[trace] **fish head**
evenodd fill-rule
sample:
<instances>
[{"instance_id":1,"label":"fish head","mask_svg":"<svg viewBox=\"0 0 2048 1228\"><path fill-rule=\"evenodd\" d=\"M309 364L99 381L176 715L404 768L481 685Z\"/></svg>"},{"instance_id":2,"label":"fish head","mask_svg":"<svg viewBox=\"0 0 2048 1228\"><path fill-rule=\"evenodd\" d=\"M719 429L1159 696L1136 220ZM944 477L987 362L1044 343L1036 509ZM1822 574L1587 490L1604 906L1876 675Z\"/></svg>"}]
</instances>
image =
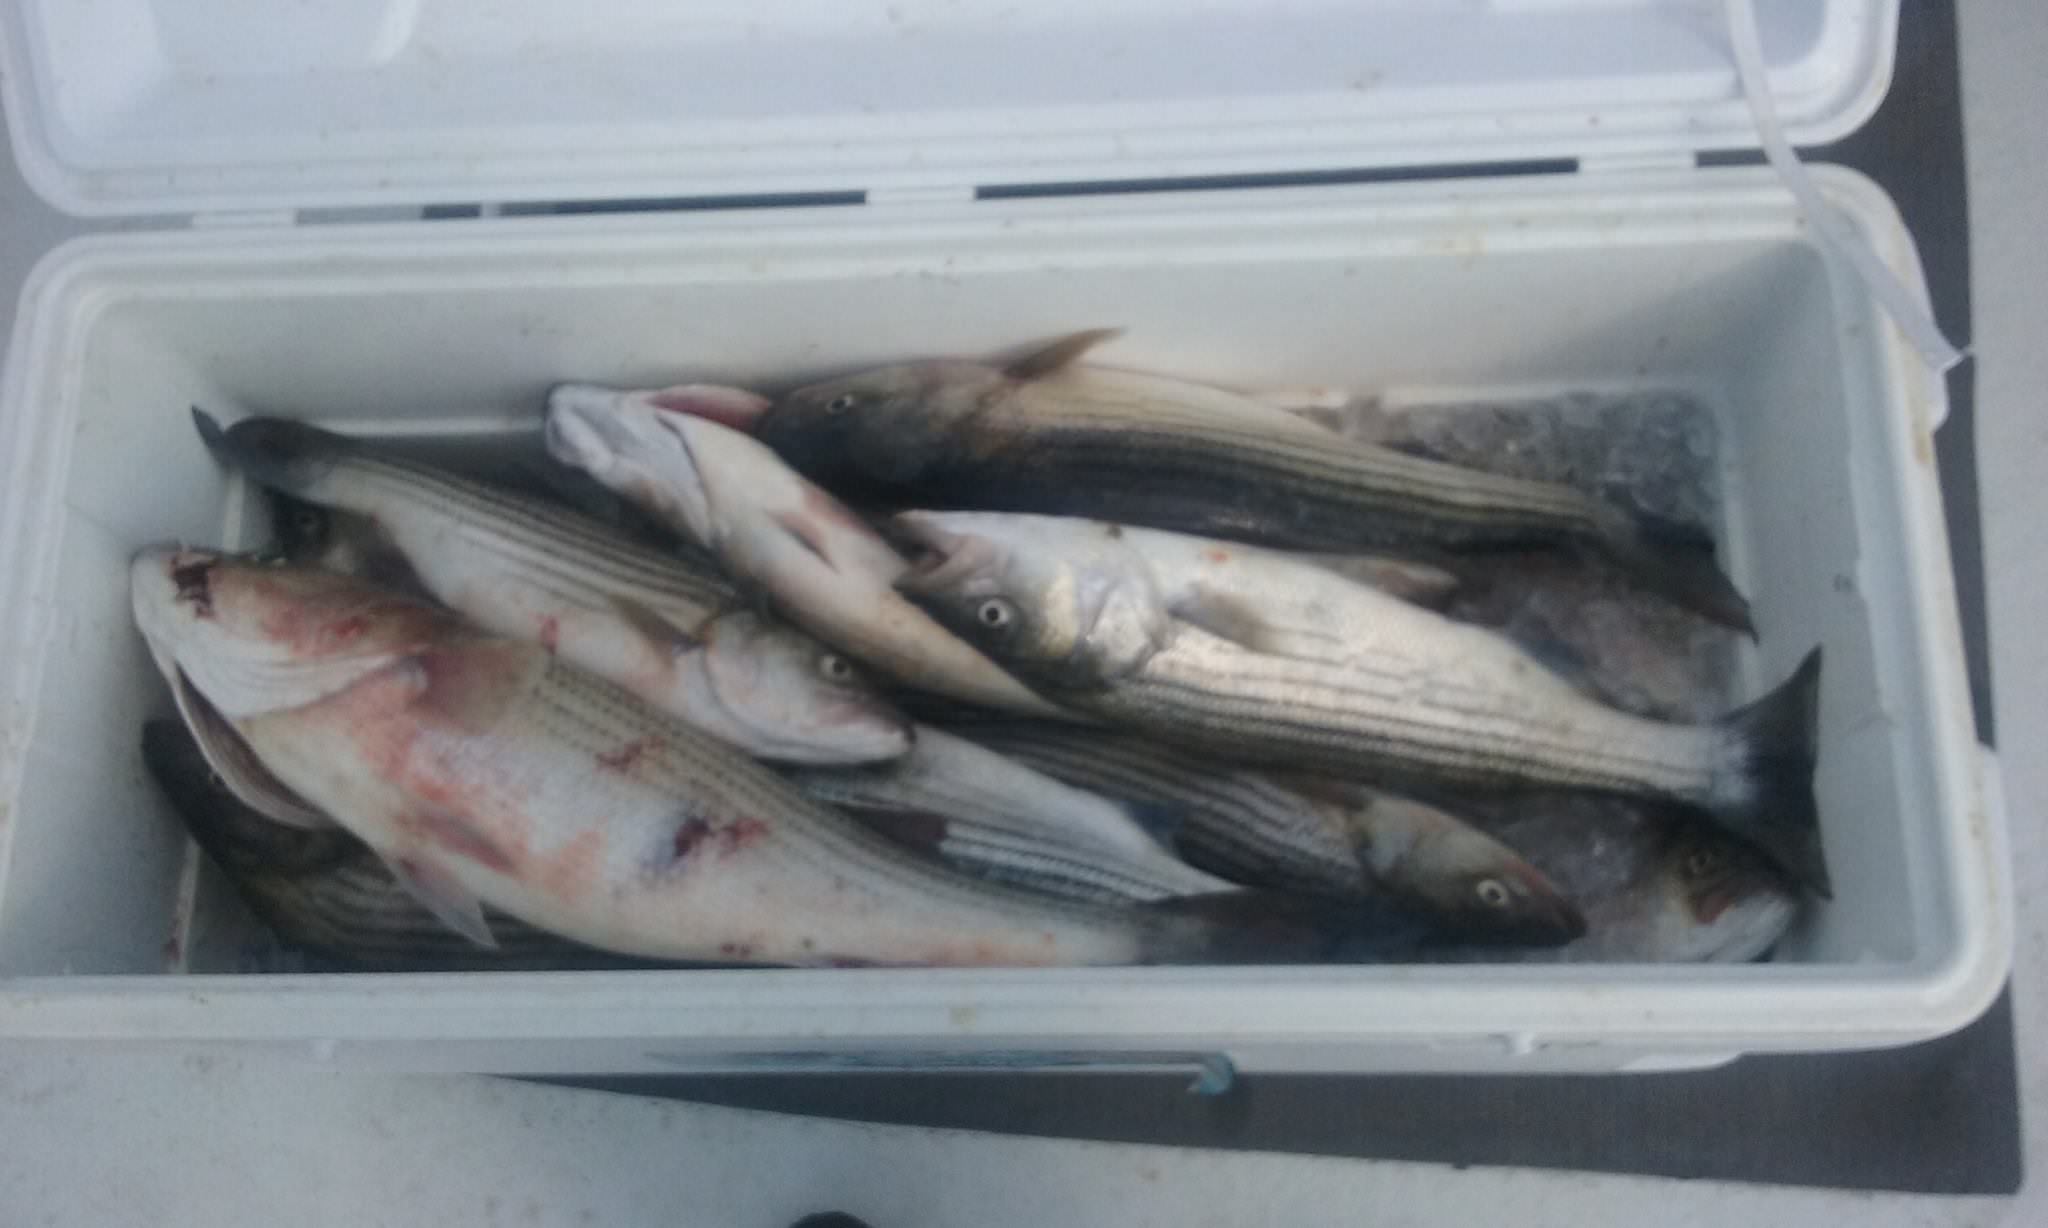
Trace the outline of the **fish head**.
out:
<instances>
[{"instance_id":1,"label":"fish head","mask_svg":"<svg viewBox=\"0 0 2048 1228\"><path fill-rule=\"evenodd\" d=\"M285 561L316 565L336 547L340 536L335 514L325 507L272 490L269 494L274 536L273 552ZM329 570L348 570L330 566Z\"/></svg>"},{"instance_id":2,"label":"fish head","mask_svg":"<svg viewBox=\"0 0 2048 1228\"><path fill-rule=\"evenodd\" d=\"M195 425L207 447L223 462L268 488L302 494L316 491L323 480L355 446L345 437L299 421L274 417L247 417L224 429L211 415L195 407L192 411Z\"/></svg>"},{"instance_id":3,"label":"fish head","mask_svg":"<svg viewBox=\"0 0 2048 1228\"><path fill-rule=\"evenodd\" d=\"M1452 814L1420 801L1361 789L1345 805L1345 820L1360 858L1380 884L1415 906L1445 931L1493 942L1557 945L1584 935L1588 922L1574 901L1549 877L1506 844Z\"/></svg>"},{"instance_id":4,"label":"fish head","mask_svg":"<svg viewBox=\"0 0 2048 1228\"><path fill-rule=\"evenodd\" d=\"M750 408L756 415L768 405L767 399L736 389L696 384L652 391L628 391L574 384L558 386L550 395L545 431L546 446L553 458L581 470L701 544L715 549L747 509L761 501L763 485L793 487L801 483L768 449L726 422L745 421Z\"/></svg>"},{"instance_id":5,"label":"fish head","mask_svg":"<svg viewBox=\"0 0 2048 1228\"><path fill-rule=\"evenodd\" d=\"M897 587L944 625L1002 665L1053 687L1084 689L1105 686L1139 669L1164 643L1173 623L1148 571L1134 557L1120 553L1091 556L1051 549L1025 539L989 535L942 516L907 511L893 518L892 527L919 552Z\"/></svg>"},{"instance_id":6,"label":"fish head","mask_svg":"<svg viewBox=\"0 0 2048 1228\"><path fill-rule=\"evenodd\" d=\"M180 669L210 702L230 719L310 703L450 632L452 618L435 608L356 579L323 570L209 551L163 546L144 549L131 562L131 604L136 623L162 669Z\"/></svg>"},{"instance_id":7,"label":"fish head","mask_svg":"<svg viewBox=\"0 0 2048 1228\"><path fill-rule=\"evenodd\" d=\"M1762 956L1782 937L1798 910L1795 890L1764 858L1738 842L1713 831L1689 828L1672 831L1659 849L1654 866L1649 907L1654 910L1657 958L1693 961L1745 962Z\"/></svg>"},{"instance_id":8,"label":"fish head","mask_svg":"<svg viewBox=\"0 0 2048 1228\"><path fill-rule=\"evenodd\" d=\"M746 611L732 611L714 618L701 632L701 688L708 703L693 705L722 737L760 757L789 763L865 763L897 758L909 751L913 743L912 722L892 705L850 659L801 632Z\"/></svg>"},{"instance_id":9,"label":"fish head","mask_svg":"<svg viewBox=\"0 0 2048 1228\"><path fill-rule=\"evenodd\" d=\"M241 801L211 767L193 733L178 719L160 718L144 722L141 753L147 769L206 852L223 865L239 872L285 875L316 872L333 864L360 845L339 826L317 831L273 821Z\"/></svg>"},{"instance_id":10,"label":"fish head","mask_svg":"<svg viewBox=\"0 0 2048 1228\"><path fill-rule=\"evenodd\" d=\"M751 422L752 433L801 473L817 480L881 491L907 489L953 441L957 425L1010 385L997 369L969 362L941 361L894 365L804 387L783 396Z\"/></svg>"}]
</instances>

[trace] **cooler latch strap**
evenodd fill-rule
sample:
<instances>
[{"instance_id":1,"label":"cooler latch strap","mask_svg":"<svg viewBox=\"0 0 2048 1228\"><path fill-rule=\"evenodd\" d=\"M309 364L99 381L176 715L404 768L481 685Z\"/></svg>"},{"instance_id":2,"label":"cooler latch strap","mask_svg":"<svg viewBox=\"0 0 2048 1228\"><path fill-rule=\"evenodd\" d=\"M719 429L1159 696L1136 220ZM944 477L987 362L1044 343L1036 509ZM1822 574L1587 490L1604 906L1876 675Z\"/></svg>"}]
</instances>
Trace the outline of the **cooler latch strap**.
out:
<instances>
[{"instance_id":1,"label":"cooler latch strap","mask_svg":"<svg viewBox=\"0 0 2048 1228\"><path fill-rule=\"evenodd\" d=\"M1757 126L1761 145L1769 163L1796 198L1821 242L1850 266L1909 341L1936 372L1945 372L1959 363L1965 355L1943 335L1929 308L1900 280L1863 239L1851 222L1826 200L1783 133L1772 99L1752 0L1727 0L1732 52L1744 95Z\"/></svg>"}]
</instances>

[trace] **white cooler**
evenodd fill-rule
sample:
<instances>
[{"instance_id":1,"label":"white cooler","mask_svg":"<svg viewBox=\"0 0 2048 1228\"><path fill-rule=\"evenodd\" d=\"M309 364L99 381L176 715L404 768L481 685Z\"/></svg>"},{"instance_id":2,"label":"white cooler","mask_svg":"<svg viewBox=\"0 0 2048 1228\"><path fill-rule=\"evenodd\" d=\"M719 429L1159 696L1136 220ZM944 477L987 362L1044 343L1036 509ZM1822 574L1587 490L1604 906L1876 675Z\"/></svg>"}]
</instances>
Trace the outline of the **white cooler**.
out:
<instances>
[{"instance_id":1,"label":"white cooler","mask_svg":"<svg viewBox=\"0 0 2048 1228\"><path fill-rule=\"evenodd\" d=\"M1769 168L1700 168L1697 153L1756 144L1719 4L1616 0L1436 4L1309 0L584 0L376 0L321 6L258 0L4 0L4 101L17 157L38 191L77 215L161 217L157 228L67 243L48 254L24 290L0 398L0 974L0 1037L77 1045L273 1051L374 1067L534 1072L947 1067L1319 1070L1646 1070L1708 1065L1748 1051L1861 1049L1927 1039L1973 1020L2004 983L2012 938L2002 819L1972 724L1931 439L1945 389ZM553 382L785 384L912 356L989 351L1085 326L1127 326L1106 360L1235 386L1331 385L1404 399L1677 388L1714 408L1723 444L1724 562L1753 604L1762 640L1741 652L1739 685L1752 695L1825 645L1819 798L1835 889L1762 965L655 971L551 974L233 975L223 955L246 920L142 769L137 729L169 701L129 620L126 560L144 542L254 544L258 502L200 446L187 406L399 433L488 436L532 427ZM1891 71L1896 0L1768 0L1759 16L1771 103L1799 144L1840 137L1875 109ZM1815 167L1817 184L1872 252L1924 303L1913 243L1883 191L1852 171ZM1169 176L1388 170L1366 182L1153 191ZM519 209L543 201L601 205L581 217Z\"/></svg>"}]
</instances>

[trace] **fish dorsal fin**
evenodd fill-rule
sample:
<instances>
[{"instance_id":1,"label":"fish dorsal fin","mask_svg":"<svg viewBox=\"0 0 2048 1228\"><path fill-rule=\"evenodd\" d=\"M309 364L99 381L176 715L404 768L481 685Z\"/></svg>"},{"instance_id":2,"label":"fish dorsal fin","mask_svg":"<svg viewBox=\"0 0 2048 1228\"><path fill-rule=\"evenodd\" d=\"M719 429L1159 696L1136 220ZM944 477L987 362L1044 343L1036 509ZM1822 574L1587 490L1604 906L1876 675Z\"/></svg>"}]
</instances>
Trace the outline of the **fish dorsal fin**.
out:
<instances>
[{"instance_id":1,"label":"fish dorsal fin","mask_svg":"<svg viewBox=\"0 0 2048 1228\"><path fill-rule=\"evenodd\" d=\"M610 597L611 606L636 632L674 656L702 646L701 639L634 598L615 594Z\"/></svg>"},{"instance_id":2,"label":"fish dorsal fin","mask_svg":"<svg viewBox=\"0 0 2048 1228\"><path fill-rule=\"evenodd\" d=\"M178 669L173 672L172 687L176 706L208 766L218 776L223 787L238 800L266 818L284 825L310 830L333 828L333 820L281 781L261 761L246 741Z\"/></svg>"},{"instance_id":3,"label":"fish dorsal fin","mask_svg":"<svg viewBox=\"0 0 2048 1228\"><path fill-rule=\"evenodd\" d=\"M485 949L496 949L498 944L483 913L481 902L446 870L424 859L386 853L380 850L380 856L394 877L414 899L451 930Z\"/></svg>"},{"instance_id":4,"label":"fish dorsal fin","mask_svg":"<svg viewBox=\"0 0 2048 1228\"><path fill-rule=\"evenodd\" d=\"M1462 578L1453 571L1427 562L1385 555L1332 553L1294 553L1295 558L1414 605L1441 611L1464 584Z\"/></svg>"},{"instance_id":5,"label":"fish dorsal fin","mask_svg":"<svg viewBox=\"0 0 2048 1228\"><path fill-rule=\"evenodd\" d=\"M1099 328L1072 333L1037 348L1005 364L1003 372L1016 380L1031 380L1045 377L1073 364L1089 351L1122 335L1125 330L1121 328Z\"/></svg>"}]
</instances>

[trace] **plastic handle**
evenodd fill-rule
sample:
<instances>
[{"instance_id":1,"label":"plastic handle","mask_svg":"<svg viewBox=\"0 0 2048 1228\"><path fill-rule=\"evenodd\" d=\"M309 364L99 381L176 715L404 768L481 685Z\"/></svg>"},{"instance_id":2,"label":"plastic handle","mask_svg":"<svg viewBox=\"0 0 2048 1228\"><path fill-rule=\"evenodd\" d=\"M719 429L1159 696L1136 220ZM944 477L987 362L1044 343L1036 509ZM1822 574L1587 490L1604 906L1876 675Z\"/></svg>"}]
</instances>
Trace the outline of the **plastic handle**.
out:
<instances>
[{"instance_id":1,"label":"plastic handle","mask_svg":"<svg viewBox=\"0 0 2048 1228\"><path fill-rule=\"evenodd\" d=\"M1851 223L1825 199L1784 134L1771 97L1758 27L1752 0L1727 0L1731 47L1738 76L1768 162L1801 205L1821 242L1849 265L1908 340L1935 371L1945 373L1966 356L1945 337L1930 312L1864 241Z\"/></svg>"},{"instance_id":2,"label":"plastic handle","mask_svg":"<svg viewBox=\"0 0 2048 1228\"><path fill-rule=\"evenodd\" d=\"M968 1072L1013 1073L1089 1072L1094 1073L1185 1073L1191 1076L1188 1092L1205 1096L1222 1095L1236 1084L1236 1065L1223 1053L1024 1050L959 1051L906 1049L857 1051L773 1051L753 1053L645 1053L650 1063L695 1072L851 1073Z\"/></svg>"}]
</instances>

